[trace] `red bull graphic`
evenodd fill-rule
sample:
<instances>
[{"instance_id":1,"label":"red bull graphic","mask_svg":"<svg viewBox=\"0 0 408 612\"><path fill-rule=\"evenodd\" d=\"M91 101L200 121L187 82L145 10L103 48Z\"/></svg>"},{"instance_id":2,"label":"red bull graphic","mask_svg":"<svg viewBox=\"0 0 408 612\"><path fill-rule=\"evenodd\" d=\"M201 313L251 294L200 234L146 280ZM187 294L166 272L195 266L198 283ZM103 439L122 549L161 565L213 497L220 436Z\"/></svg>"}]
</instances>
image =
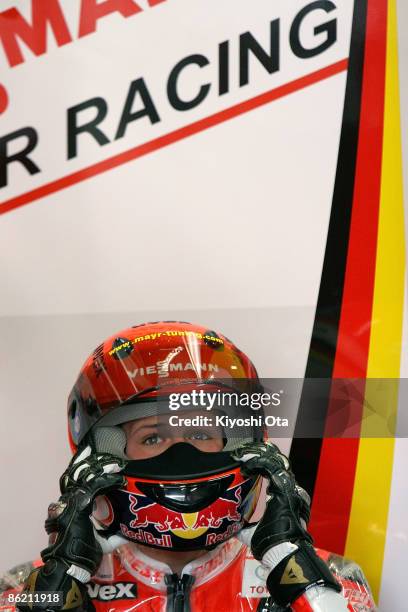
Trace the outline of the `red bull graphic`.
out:
<instances>
[{"instance_id":1,"label":"red bull graphic","mask_svg":"<svg viewBox=\"0 0 408 612\"><path fill-rule=\"evenodd\" d=\"M241 485L233 492L233 498L229 499L222 497L218 500L215 503L216 508L218 516L222 519L226 519L230 521L240 521L242 517L238 511L238 507L240 507L242 502L241 493Z\"/></svg>"},{"instance_id":2,"label":"red bull graphic","mask_svg":"<svg viewBox=\"0 0 408 612\"><path fill-rule=\"evenodd\" d=\"M128 524L132 528L145 528L152 524L159 533L174 532L180 537L195 537L201 535L203 531L211 527L218 528L222 526L224 519L233 522L241 521L241 514L238 509L242 502L240 485L233 492L233 499L220 498L208 507L193 513L183 513L161 506L155 502L150 502L146 497L132 494L129 496L130 504L129 509L135 518ZM179 534L180 530L184 530L186 534ZM146 499L148 502L145 506Z\"/></svg>"},{"instance_id":3,"label":"red bull graphic","mask_svg":"<svg viewBox=\"0 0 408 612\"><path fill-rule=\"evenodd\" d=\"M123 490L112 491L109 495L115 517L114 522L107 528L112 533L119 533L127 539L156 547L186 550L215 545L227 540L236 534L251 517L259 496L261 479L245 478L238 468L233 473L230 488L221 490L212 502L209 500L206 506L190 512L183 512L183 508L175 509L174 502L169 498L167 502L162 490L160 494L164 497L152 497L145 488L147 480L129 477L127 488ZM195 481L184 483L193 489ZM220 478L214 478L215 482Z\"/></svg>"}]
</instances>

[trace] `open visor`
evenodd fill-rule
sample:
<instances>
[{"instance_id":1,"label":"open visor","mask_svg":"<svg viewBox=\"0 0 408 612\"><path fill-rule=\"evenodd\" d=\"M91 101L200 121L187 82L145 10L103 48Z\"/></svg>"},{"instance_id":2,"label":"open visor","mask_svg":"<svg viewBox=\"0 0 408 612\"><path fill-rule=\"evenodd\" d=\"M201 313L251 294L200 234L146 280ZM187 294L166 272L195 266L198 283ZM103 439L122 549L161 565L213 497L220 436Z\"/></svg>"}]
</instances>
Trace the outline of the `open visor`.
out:
<instances>
[{"instance_id":1,"label":"open visor","mask_svg":"<svg viewBox=\"0 0 408 612\"><path fill-rule=\"evenodd\" d=\"M93 426L90 435L97 452L107 452L123 458L128 458L126 447L130 437L141 445L143 436L149 444L148 437L158 436L162 440L172 440L176 442L200 441L204 450L229 452L247 442L263 440L265 434L262 410L252 408L250 404L252 394L248 392L236 391L221 381L213 381L211 385L199 385L193 390L172 393L165 397L154 397L137 400L133 399L100 417Z\"/></svg>"}]
</instances>

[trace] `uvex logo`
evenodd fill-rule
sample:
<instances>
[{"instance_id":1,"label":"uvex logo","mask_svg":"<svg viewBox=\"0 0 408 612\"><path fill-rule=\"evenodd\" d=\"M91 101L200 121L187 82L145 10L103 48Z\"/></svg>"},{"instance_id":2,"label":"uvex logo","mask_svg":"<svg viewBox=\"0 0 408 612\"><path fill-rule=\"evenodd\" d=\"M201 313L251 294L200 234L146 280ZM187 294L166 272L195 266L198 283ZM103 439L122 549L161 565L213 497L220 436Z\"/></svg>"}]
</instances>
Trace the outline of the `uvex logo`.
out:
<instances>
[{"instance_id":1,"label":"uvex logo","mask_svg":"<svg viewBox=\"0 0 408 612\"><path fill-rule=\"evenodd\" d=\"M87 584L87 587L90 598L106 601L121 599L133 599L137 597L137 585L134 583L124 583L120 582L113 585L102 585L94 583Z\"/></svg>"}]
</instances>

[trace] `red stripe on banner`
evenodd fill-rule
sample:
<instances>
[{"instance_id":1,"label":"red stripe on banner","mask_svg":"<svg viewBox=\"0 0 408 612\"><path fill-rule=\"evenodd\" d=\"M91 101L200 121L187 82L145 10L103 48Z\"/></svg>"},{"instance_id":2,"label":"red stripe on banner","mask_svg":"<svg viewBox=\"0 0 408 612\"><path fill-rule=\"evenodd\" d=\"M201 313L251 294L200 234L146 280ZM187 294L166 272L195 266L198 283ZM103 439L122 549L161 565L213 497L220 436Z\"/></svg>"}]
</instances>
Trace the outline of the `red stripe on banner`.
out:
<instances>
[{"instance_id":1,"label":"red stripe on banner","mask_svg":"<svg viewBox=\"0 0 408 612\"><path fill-rule=\"evenodd\" d=\"M387 14L387 0L369 0L368 8L359 139L350 234L341 314L333 374L333 378L365 378L368 358L374 285L381 176L385 81ZM344 416L334 400L330 403L314 495L310 528L319 546L340 554L344 553L350 514L359 444L359 436L364 397L365 383L361 380L354 383L352 391L353 399L349 403L348 420L349 431L353 438L335 439L331 437L341 424L344 431L345 423L338 420ZM333 381L332 390L340 391Z\"/></svg>"},{"instance_id":2,"label":"red stripe on banner","mask_svg":"<svg viewBox=\"0 0 408 612\"><path fill-rule=\"evenodd\" d=\"M4 213L61 190L148 154L238 116L335 75L345 71L348 65L347 58L259 95L164 135L71 174L46 184L23 194L0 203L0 214Z\"/></svg>"}]
</instances>

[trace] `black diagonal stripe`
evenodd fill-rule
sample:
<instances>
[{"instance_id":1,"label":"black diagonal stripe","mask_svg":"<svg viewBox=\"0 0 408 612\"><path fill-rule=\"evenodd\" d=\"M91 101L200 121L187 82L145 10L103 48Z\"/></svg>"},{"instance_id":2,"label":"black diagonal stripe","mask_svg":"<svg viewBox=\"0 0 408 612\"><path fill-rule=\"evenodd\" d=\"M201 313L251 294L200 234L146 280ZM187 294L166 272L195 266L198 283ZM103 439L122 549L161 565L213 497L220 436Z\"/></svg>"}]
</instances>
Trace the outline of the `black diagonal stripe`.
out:
<instances>
[{"instance_id":1,"label":"black diagonal stripe","mask_svg":"<svg viewBox=\"0 0 408 612\"><path fill-rule=\"evenodd\" d=\"M368 0L355 0L352 27L348 70L339 150L329 226L320 287L305 376L306 379L327 378L324 393L321 385L319 389L321 400L318 405L310 400L310 388L314 384L306 380L303 388L294 436L290 454L293 470L299 483L313 496L321 451L325 420L327 415L330 384L335 358L344 284L350 228L357 155L366 31L367 5Z\"/></svg>"}]
</instances>

